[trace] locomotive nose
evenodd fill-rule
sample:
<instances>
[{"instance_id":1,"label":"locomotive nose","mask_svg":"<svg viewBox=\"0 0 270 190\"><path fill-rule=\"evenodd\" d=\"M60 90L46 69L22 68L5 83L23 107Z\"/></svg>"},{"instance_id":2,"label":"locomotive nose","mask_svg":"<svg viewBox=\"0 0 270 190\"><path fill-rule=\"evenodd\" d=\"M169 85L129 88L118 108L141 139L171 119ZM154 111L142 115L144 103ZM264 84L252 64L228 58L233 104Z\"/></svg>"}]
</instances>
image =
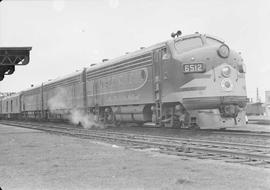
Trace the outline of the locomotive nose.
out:
<instances>
[{"instance_id":1,"label":"locomotive nose","mask_svg":"<svg viewBox=\"0 0 270 190\"><path fill-rule=\"evenodd\" d=\"M221 86L223 90L228 92L233 90L234 85L233 84L232 80L228 78L224 78L223 80L222 78L221 85Z\"/></svg>"}]
</instances>

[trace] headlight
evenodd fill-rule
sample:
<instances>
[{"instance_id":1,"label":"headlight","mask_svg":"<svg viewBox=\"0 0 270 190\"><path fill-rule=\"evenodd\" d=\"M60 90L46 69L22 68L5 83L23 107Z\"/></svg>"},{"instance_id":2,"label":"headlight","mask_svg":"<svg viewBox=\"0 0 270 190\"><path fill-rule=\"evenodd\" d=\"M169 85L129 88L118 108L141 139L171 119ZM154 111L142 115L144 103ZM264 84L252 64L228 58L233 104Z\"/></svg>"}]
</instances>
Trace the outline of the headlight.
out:
<instances>
[{"instance_id":1,"label":"headlight","mask_svg":"<svg viewBox=\"0 0 270 190\"><path fill-rule=\"evenodd\" d=\"M228 46L224 44L223 44L219 47L218 51L217 51L219 56L223 58L227 58L229 55L230 51Z\"/></svg>"},{"instance_id":2,"label":"headlight","mask_svg":"<svg viewBox=\"0 0 270 190\"><path fill-rule=\"evenodd\" d=\"M223 79L221 82L221 86L223 90L228 91L232 91L233 87L233 84L231 80L227 78Z\"/></svg>"},{"instance_id":3,"label":"headlight","mask_svg":"<svg viewBox=\"0 0 270 190\"><path fill-rule=\"evenodd\" d=\"M222 75L225 77L230 77L231 72L231 68L228 66L224 66L221 71Z\"/></svg>"}]
</instances>

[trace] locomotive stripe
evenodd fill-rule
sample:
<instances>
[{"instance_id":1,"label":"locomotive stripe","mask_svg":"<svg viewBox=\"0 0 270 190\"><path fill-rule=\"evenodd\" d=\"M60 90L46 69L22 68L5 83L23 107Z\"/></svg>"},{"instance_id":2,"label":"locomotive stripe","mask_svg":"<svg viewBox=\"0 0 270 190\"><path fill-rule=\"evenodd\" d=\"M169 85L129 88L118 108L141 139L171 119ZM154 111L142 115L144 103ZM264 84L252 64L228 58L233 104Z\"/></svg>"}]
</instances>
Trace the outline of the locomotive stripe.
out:
<instances>
[{"instance_id":1,"label":"locomotive stripe","mask_svg":"<svg viewBox=\"0 0 270 190\"><path fill-rule=\"evenodd\" d=\"M194 91L201 90L205 90L206 89L205 85L204 87L202 86L198 86L200 87L190 87L180 88L179 92L188 91Z\"/></svg>"},{"instance_id":2,"label":"locomotive stripe","mask_svg":"<svg viewBox=\"0 0 270 190\"><path fill-rule=\"evenodd\" d=\"M147 53L147 54L142 55L134 58L122 61L106 67L102 68L98 68L94 70L88 71L87 74L87 79L91 78L94 76L98 76L113 70L115 70L117 71L118 69L121 70L125 67L130 67L135 65L144 64L152 64L152 58L151 53Z\"/></svg>"},{"instance_id":3,"label":"locomotive stripe","mask_svg":"<svg viewBox=\"0 0 270 190\"><path fill-rule=\"evenodd\" d=\"M138 63L147 61L151 61L152 60L152 56L146 56L144 57L135 59L131 61L120 62L116 64L106 67L103 68L98 70L90 71L89 70L88 74L92 75L90 74L102 73L102 72L116 68L118 68L125 65L132 65Z\"/></svg>"},{"instance_id":4,"label":"locomotive stripe","mask_svg":"<svg viewBox=\"0 0 270 190\"><path fill-rule=\"evenodd\" d=\"M121 90L112 91L102 92L97 92L89 94L88 92L87 96L90 97L88 96L92 97L90 96L104 95L111 94L120 93L132 91L135 91L141 88L147 83L148 79L148 72L147 68L143 68L139 69L135 69L138 70L144 70L146 75L144 80L143 83L142 83L138 86L135 88L129 88L128 90L128 88ZM131 70L128 72L133 71L135 70ZM114 75L112 76L114 76L118 75L116 74Z\"/></svg>"},{"instance_id":5,"label":"locomotive stripe","mask_svg":"<svg viewBox=\"0 0 270 190\"><path fill-rule=\"evenodd\" d=\"M48 84L44 84L43 89L45 90L57 87L58 86L67 86L71 85L75 83L80 83L81 81L81 73L78 73L79 75L71 77L71 78L64 79L53 83Z\"/></svg>"},{"instance_id":6,"label":"locomotive stripe","mask_svg":"<svg viewBox=\"0 0 270 190\"><path fill-rule=\"evenodd\" d=\"M92 79L94 78L107 76L109 74L114 74L125 71L126 72L127 70L136 69L140 67L146 67L151 65L153 63L150 61L144 61L146 62L142 62L135 64L131 66L128 65L120 67L120 68L113 69L106 72L101 73L97 74L94 74L87 77L87 81L88 79Z\"/></svg>"},{"instance_id":7,"label":"locomotive stripe","mask_svg":"<svg viewBox=\"0 0 270 190\"><path fill-rule=\"evenodd\" d=\"M183 98L183 103L186 104L193 104L201 102L206 103L214 103L219 102L223 103L230 102L237 103L244 102L248 102L248 100L246 96L217 96L213 97L204 97L188 98Z\"/></svg>"},{"instance_id":8,"label":"locomotive stripe","mask_svg":"<svg viewBox=\"0 0 270 190\"><path fill-rule=\"evenodd\" d=\"M205 74L203 75L199 74L198 76L194 76L193 80L194 79L200 79L211 78L211 74Z\"/></svg>"}]
</instances>

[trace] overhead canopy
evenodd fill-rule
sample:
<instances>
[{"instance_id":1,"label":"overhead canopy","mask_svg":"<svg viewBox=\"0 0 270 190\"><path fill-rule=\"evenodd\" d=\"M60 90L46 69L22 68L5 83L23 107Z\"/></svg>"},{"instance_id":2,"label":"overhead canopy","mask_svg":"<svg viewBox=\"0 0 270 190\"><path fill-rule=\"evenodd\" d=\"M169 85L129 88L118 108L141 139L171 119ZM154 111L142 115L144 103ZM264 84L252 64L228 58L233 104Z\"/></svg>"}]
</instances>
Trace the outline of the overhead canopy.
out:
<instances>
[{"instance_id":1,"label":"overhead canopy","mask_svg":"<svg viewBox=\"0 0 270 190\"><path fill-rule=\"evenodd\" d=\"M30 59L29 57L30 51L33 48L31 47L0 47L0 66L5 65L24 65L28 64Z\"/></svg>"},{"instance_id":2,"label":"overhead canopy","mask_svg":"<svg viewBox=\"0 0 270 190\"><path fill-rule=\"evenodd\" d=\"M29 54L30 56L30 50L33 48L31 47L0 47L0 80L1 82L4 78L4 75L12 75L15 70L15 66L18 65L24 65L28 64L30 59Z\"/></svg>"}]
</instances>

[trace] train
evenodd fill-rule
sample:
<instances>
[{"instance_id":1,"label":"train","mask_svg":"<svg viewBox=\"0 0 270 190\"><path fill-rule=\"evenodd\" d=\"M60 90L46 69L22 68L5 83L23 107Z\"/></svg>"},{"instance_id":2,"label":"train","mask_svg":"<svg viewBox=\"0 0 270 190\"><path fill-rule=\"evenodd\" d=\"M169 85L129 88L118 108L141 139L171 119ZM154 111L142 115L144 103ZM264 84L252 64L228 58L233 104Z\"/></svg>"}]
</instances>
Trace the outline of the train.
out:
<instances>
[{"instance_id":1,"label":"train","mask_svg":"<svg viewBox=\"0 0 270 190\"><path fill-rule=\"evenodd\" d=\"M179 31L171 34L172 38L148 47L142 47L138 50L110 60L106 59L68 75L44 82L40 84L0 100L0 118L9 119L66 120L76 112L84 115L75 122L81 123L85 117L99 123L109 124L130 123L137 123L145 126L150 125L159 127L199 128L204 129L209 128L218 129L245 125L245 111L247 100L245 75L246 67L240 53L232 49L221 39L212 35L197 33L182 36Z\"/></svg>"}]
</instances>

